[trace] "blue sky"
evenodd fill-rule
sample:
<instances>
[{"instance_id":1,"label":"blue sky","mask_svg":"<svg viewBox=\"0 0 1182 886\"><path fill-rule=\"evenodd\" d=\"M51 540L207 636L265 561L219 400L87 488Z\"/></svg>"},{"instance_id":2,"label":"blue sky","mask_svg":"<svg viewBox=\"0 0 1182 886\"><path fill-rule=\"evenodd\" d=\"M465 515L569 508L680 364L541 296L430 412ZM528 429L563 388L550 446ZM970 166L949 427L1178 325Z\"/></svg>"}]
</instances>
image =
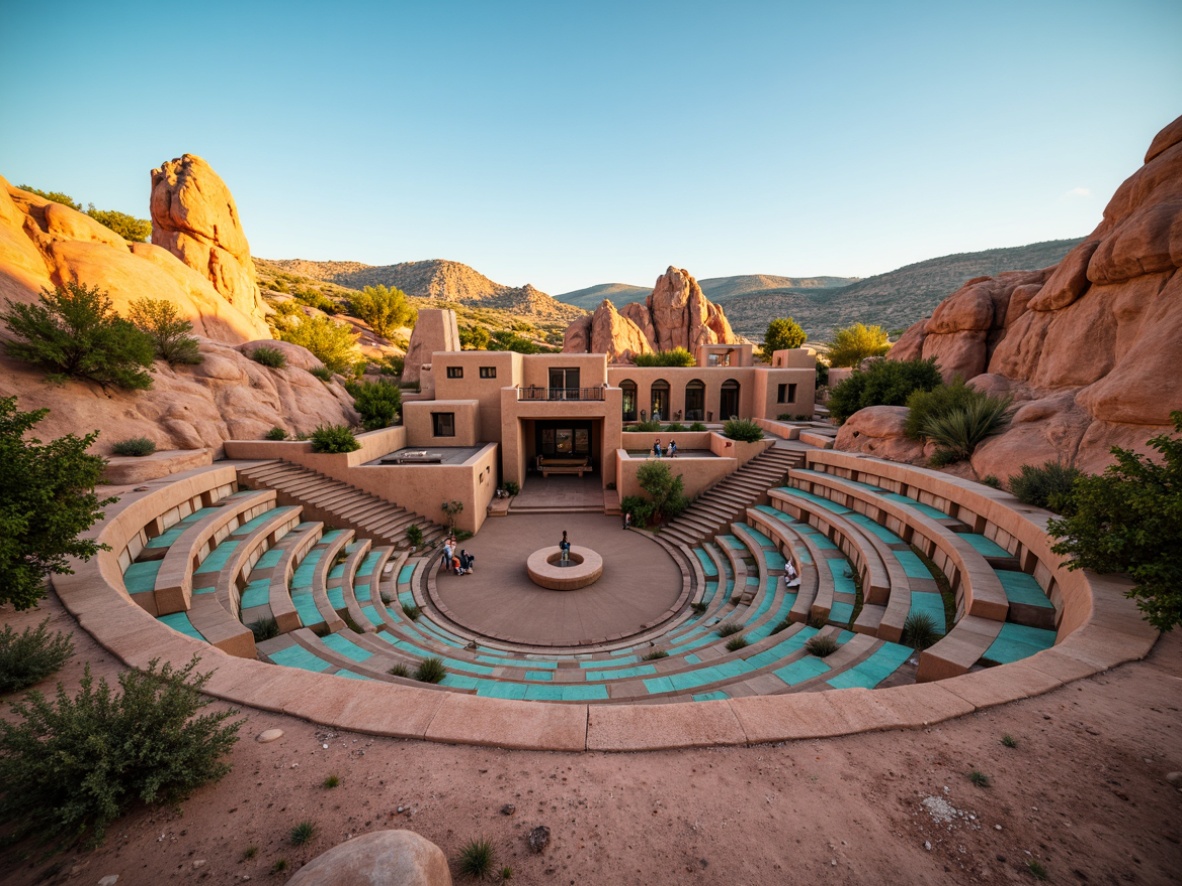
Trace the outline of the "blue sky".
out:
<instances>
[{"instance_id":1,"label":"blue sky","mask_svg":"<svg viewBox=\"0 0 1182 886\"><path fill-rule=\"evenodd\" d=\"M70 1L0 5L0 33L21 51L0 54L0 176L146 218L151 168L188 151L205 157L232 188L255 256L387 263L433 258L460 260L501 283L559 293L606 281L648 285L672 263L702 278L747 273L866 276L939 255L1083 235L1096 225L1113 190L1138 167L1153 135L1182 111L1182 4L1175 0L771 3L547 2L97 4Z\"/></svg>"}]
</instances>

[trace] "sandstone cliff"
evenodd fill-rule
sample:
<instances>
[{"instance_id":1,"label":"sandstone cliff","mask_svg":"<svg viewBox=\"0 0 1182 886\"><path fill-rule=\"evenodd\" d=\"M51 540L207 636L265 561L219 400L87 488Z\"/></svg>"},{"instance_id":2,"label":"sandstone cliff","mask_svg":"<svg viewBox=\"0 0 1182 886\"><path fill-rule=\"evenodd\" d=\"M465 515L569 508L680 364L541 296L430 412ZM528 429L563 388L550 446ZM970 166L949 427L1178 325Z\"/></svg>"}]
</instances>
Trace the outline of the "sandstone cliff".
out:
<instances>
[{"instance_id":1,"label":"sandstone cliff","mask_svg":"<svg viewBox=\"0 0 1182 886\"><path fill-rule=\"evenodd\" d=\"M697 281L686 270L671 267L658 279L652 292L643 302L629 303L618 313L613 303L605 298L591 317L575 320L566 331L563 348L565 352L607 353L609 362L631 362L636 354L683 348L692 353L702 344L737 343L745 341L733 332L722 308L706 299Z\"/></svg>"},{"instance_id":2,"label":"sandstone cliff","mask_svg":"<svg viewBox=\"0 0 1182 886\"><path fill-rule=\"evenodd\" d=\"M1182 408L1182 178L1182 121L1180 117L1160 132L1149 147L1143 166L1119 187L1106 208L1101 225L1057 265L1041 271L1008 273L971 280L940 304L932 316L909 329L892 350L889 359L936 358L945 376L960 373L981 389L1013 395L1018 406L1009 430L979 447L971 462L978 475L1010 476L1021 465L1058 459L1095 472L1111 462L1110 449L1114 445L1143 450L1146 439L1170 428L1169 411Z\"/></svg>"}]
</instances>

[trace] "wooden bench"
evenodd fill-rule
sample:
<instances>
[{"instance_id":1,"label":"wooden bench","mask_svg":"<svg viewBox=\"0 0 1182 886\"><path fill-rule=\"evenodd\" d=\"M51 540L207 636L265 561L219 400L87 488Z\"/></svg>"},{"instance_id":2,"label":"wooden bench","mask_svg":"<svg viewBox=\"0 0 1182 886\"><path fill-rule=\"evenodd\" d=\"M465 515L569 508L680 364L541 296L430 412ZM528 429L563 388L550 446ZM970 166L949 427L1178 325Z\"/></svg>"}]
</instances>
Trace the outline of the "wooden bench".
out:
<instances>
[{"instance_id":1,"label":"wooden bench","mask_svg":"<svg viewBox=\"0 0 1182 886\"><path fill-rule=\"evenodd\" d=\"M552 474L576 474L581 477L586 472L592 472L592 467L587 458L572 458L538 457L538 469L544 478Z\"/></svg>"}]
</instances>

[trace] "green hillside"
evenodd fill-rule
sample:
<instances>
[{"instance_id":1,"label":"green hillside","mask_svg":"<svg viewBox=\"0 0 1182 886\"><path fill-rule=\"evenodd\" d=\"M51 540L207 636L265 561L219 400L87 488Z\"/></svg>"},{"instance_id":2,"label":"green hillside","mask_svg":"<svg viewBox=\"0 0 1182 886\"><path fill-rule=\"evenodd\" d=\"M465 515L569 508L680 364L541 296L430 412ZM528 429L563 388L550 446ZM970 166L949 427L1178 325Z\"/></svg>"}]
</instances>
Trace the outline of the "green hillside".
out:
<instances>
[{"instance_id":1,"label":"green hillside","mask_svg":"<svg viewBox=\"0 0 1182 886\"><path fill-rule=\"evenodd\" d=\"M644 287L621 283L601 284L554 296L556 300L591 311L598 307L605 298L611 300L618 309L631 302L643 301L652 291L651 287Z\"/></svg>"}]
</instances>

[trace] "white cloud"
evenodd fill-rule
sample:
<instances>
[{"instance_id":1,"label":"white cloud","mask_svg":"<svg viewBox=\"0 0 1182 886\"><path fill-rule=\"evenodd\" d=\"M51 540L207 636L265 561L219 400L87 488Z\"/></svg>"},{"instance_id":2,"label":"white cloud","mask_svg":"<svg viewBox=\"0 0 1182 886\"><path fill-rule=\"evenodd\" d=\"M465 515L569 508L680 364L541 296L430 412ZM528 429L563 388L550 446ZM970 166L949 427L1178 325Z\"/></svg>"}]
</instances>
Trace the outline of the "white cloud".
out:
<instances>
[{"instance_id":1,"label":"white cloud","mask_svg":"<svg viewBox=\"0 0 1182 886\"><path fill-rule=\"evenodd\" d=\"M1065 198L1089 198L1093 195L1091 191L1088 187L1077 186L1067 191L1063 196Z\"/></svg>"}]
</instances>

